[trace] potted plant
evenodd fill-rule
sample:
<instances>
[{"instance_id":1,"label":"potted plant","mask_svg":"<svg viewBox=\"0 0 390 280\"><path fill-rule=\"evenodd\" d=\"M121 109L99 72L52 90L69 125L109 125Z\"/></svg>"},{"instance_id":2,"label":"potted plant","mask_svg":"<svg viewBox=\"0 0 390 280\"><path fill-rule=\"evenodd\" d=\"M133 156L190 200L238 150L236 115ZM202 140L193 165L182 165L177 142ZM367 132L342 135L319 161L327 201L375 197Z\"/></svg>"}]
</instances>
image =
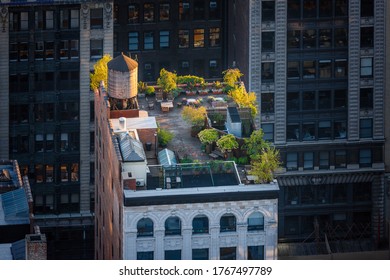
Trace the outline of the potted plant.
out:
<instances>
[{"instance_id":1,"label":"potted plant","mask_svg":"<svg viewBox=\"0 0 390 280\"><path fill-rule=\"evenodd\" d=\"M201 131L198 133L198 137L202 144L205 144L206 153L209 154L212 152L212 144L216 141L218 140L218 132L214 129L210 128L212 129L205 129Z\"/></svg>"},{"instance_id":2,"label":"potted plant","mask_svg":"<svg viewBox=\"0 0 390 280\"><path fill-rule=\"evenodd\" d=\"M212 89L212 93L215 94L222 94L222 90L223 86L220 81L215 81L214 84L214 89Z\"/></svg>"},{"instance_id":3,"label":"potted plant","mask_svg":"<svg viewBox=\"0 0 390 280\"><path fill-rule=\"evenodd\" d=\"M223 135L216 143L219 149L220 148L222 152L226 153L231 153L232 150L238 148L238 143L234 135L230 134Z\"/></svg>"},{"instance_id":4,"label":"potted plant","mask_svg":"<svg viewBox=\"0 0 390 280\"><path fill-rule=\"evenodd\" d=\"M166 147L169 141L170 142L173 138L174 134L171 132L165 129L159 128L157 132L158 142L161 146L162 147Z\"/></svg>"},{"instance_id":5,"label":"potted plant","mask_svg":"<svg viewBox=\"0 0 390 280\"><path fill-rule=\"evenodd\" d=\"M201 106L198 108L194 108L189 106L185 106L187 107L184 107L181 114L183 119L188 123L191 125L191 136L193 137L197 136L200 131L201 131L205 124L205 119L207 115L205 107Z\"/></svg>"}]
</instances>

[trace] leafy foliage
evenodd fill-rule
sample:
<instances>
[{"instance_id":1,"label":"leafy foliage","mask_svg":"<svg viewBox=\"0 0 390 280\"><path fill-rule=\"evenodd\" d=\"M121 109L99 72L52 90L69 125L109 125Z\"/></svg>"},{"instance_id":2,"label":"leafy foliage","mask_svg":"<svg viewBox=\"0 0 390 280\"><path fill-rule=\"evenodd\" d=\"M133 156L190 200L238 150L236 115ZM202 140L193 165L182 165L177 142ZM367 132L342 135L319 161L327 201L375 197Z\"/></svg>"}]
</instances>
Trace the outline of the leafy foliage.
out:
<instances>
[{"instance_id":1,"label":"leafy foliage","mask_svg":"<svg viewBox=\"0 0 390 280\"><path fill-rule=\"evenodd\" d=\"M107 64L112 58L109 54L105 54L103 57L94 64L94 71L93 75L91 72L90 77L90 86L92 90L95 90L99 88L101 81L103 81L105 86L107 87L108 83L107 84L108 75L108 71Z\"/></svg>"},{"instance_id":2,"label":"leafy foliage","mask_svg":"<svg viewBox=\"0 0 390 280\"><path fill-rule=\"evenodd\" d=\"M223 76L223 80L225 84L227 87L227 91L236 87L236 84L239 80L242 75L243 77L243 75L238 68L233 68L235 69L228 69L222 72Z\"/></svg>"},{"instance_id":3,"label":"leafy foliage","mask_svg":"<svg viewBox=\"0 0 390 280\"><path fill-rule=\"evenodd\" d=\"M173 133L165 129L159 128L157 132L158 141L160 145L164 146L173 139L174 135Z\"/></svg>"},{"instance_id":4,"label":"leafy foliage","mask_svg":"<svg viewBox=\"0 0 390 280\"><path fill-rule=\"evenodd\" d=\"M160 71L160 76L157 80L157 85L160 86L163 91L167 93L173 90L177 87L176 80L177 80L177 76L176 73L174 73L170 72L163 68Z\"/></svg>"},{"instance_id":5,"label":"leafy foliage","mask_svg":"<svg viewBox=\"0 0 390 280\"><path fill-rule=\"evenodd\" d=\"M237 141L234 135L230 134L225 134L227 135L222 136L216 143L218 147L219 148L224 152L228 150L236 149L239 146Z\"/></svg>"},{"instance_id":6,"label":"leafy foliage","mask_svg":"<svg viewBox=\"0 0 390 280\"><path fill-rule=\"evenodd\" d=\"M211 144L216 141L217 141L219 136L217 131L214 129L205 129L201 131L200 131L198 135L200 141L204 144Z\"/></svg>"},{"instance_id":7,"label":"leafy foliage","mask_svg":"<svg viewBox=\"0 0 390 280\"><path fill-rule=\"evenodd\" d=\"M256 176L256 183L267 183L271 182L274 178L274 172L280 165L280 156L279 152L276 148L272 147L267 147L262 153L256 157L251 161L251 169L249 172L249 174Z\"/></svg>"},{"instance_id":8,"label":"leafy foliage","mask_svg":"<svg viewBox=\"0 0 390 280\"><path fill-rule=\"evenodd\" d=\"M258 110L257 109L257 105L256 96L254 92L246 92L246 90L244 86L239 86L241 87L235 87L228 92L228 94L235 102L239 107L244 108L250 108L251 110L251 114L253 117L257 115Z\"/></svg>"},{"instance_id":9,"label":"leafy foliage","mask_svg":"<svg viewBox=\"0 0 390 280\"><path fill-rule=\"evenodd\" d=\"M201 127L204 125L206 114L206 108L202 106L201 106L198 108L194 108L190 106L185 106L182 111L182 118L188 123L193 126Z\"/></svg>"},{"instance_id":10,"label":"leafy foliage","mask_svg":"<svg viewBox=\"0 0 390 280\"><path fill-rule=\"evenodd\" d=\"M261 129L253 131L250 137L245 139L245 148L247 149L247 153L250 157L251 159L256 158L266 149L270 147L270 146L269 142L265 141L263 137L264 137L264 132Z\"/></svg>"},{"instance_id":11,"label":"leafy foliage","mask_svg":"<svg viewBox=\"0 0 390 280\"><path fill-rule=\"evenodd\" d=\"M196 76L190 75L187 75L183 76L178 76L177 79L177 83L180 84L187 84L187 85L190 89L194 88L196 84L198 84L203 85L205 82L204 78Z\"/></svg>"}]
</instances>

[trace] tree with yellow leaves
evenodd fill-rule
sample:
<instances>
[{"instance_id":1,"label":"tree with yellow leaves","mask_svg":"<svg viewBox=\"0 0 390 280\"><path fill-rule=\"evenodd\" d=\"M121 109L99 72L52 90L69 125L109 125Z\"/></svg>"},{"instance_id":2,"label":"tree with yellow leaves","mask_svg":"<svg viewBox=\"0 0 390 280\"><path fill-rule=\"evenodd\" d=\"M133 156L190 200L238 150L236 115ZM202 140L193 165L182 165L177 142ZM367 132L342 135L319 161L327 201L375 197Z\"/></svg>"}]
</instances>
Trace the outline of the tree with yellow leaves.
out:
<instances>
[{"instance_id":1,"label":"tree with yellow leaves","mask_svg":"<svg viewBox=\"0 0 390 280\"><path fill-rule=\"evenodd\" d=\"M109 54L105 54L102 58L95 63L94 68L94 72L90 74L90 86L92 90L95 90L99 88L101 81L103 81L105 86L107 87L108 72L107 64L112 58Z\"/></svg>"},{"instance_id":2,"label":"tree with yellow leaves","mask_svg":"<svg viewBox=\"0 0 390 280\"><path fill-rule=\"evenodd\" d=\"M250 108L251 110L251 114L253 117L257 115L258 111L257 107L257 103L256 96L254 92L247 92L244 86L240 86L232 89L228 92L228 95L232 97L232 98L239 107L244 108Z\"/></svg>"}]
</instances>

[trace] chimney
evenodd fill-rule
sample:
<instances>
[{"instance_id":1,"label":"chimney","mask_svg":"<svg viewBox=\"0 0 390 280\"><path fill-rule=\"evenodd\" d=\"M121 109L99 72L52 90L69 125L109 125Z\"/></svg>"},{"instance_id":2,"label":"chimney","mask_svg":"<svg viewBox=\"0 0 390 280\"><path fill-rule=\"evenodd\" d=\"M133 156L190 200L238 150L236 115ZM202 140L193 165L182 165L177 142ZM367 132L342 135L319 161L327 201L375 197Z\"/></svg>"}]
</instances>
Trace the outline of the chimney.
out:
<instances>
[{"instance_id":1,"label":"chimney","mask_svg":"<svg viewBox=\"0 0 390 280\"><path fill-rule=\"evenodd\" d=\"M119 120L119 128L121 131L125 131L126 129L126 118L124 117L120 117Z\"/></svg>"},{"instance_id":2,"label":"chimney","mask_svg":"<svg viewBox=\"0 0 390 280\"><path fill-rule=\"evenodd\" d=\"M43 234L28 234L25 239L26 241L26 260L46 260L47 258L47 247L46 236Z\"/></svg>"}]
</instances>

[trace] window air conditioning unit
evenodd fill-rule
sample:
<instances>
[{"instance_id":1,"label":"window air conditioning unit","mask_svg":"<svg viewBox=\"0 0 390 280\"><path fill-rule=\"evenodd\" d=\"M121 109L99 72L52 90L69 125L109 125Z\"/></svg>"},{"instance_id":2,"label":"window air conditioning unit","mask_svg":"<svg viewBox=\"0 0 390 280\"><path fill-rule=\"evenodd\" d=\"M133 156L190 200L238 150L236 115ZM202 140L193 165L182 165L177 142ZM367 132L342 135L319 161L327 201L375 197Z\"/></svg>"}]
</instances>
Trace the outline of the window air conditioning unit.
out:
<instances>
[{"instance_id":1,"label":"window air conditioning unit","mask_svg":"<svg viewBox=\"0 0 390 280\"><path fill-rule=\"evenodd\" d=\"M214 66L214 68L217 67L217 62L215 60L211 60L209 64L209 66L213 68Z\"/></svg>"},{"instance_id":2,"label":"window air conditioning unit","mask_svg":"<svg viewBox=\"0 0 390 280\"><path fill-rule=\"evenodd\" d=\"M214 9L217 8L217 4L216 1L210 1L210 8Z\"/></svg>"},{"instance_id":3,"label":"window air conditioning unit","mask_svg":"<svg viewBox=\"0 0 390 280\"><path fill-rule=\"evenodd\" d=\"M183 8L185 9L189 9L190 5L189 3L183 3Z\"/></svg>"},{"instance_id":4,"label":"window air conditioning unit","mask_svg":"<svg viewBox=\"0 0 390 280\"><path fill-rule=\"evenodd\" d=\"M145 180L143 179L136 179L136 185L137 187L141 187L145 186Z\"/></svg>"}]
</instances>

